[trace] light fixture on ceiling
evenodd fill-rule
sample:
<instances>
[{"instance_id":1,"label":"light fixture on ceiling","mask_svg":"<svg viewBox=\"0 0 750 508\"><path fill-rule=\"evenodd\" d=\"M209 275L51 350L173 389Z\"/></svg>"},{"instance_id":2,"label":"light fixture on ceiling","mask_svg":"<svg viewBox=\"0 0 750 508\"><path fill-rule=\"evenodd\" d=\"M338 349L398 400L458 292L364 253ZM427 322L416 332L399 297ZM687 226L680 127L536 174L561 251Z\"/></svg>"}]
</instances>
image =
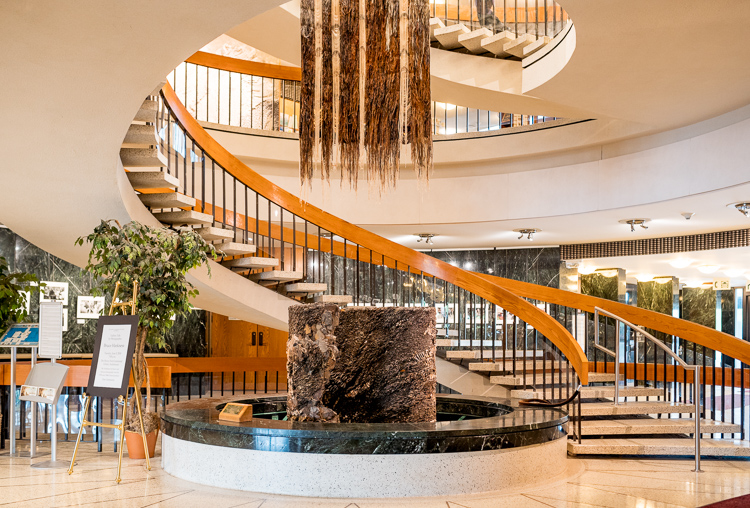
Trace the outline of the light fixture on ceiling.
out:
<instances>
[{"instance_id":1,"label":"light fixture on ceiling","mask_svg":"<svg viewBox=\"0 0 750 508\"><path fill-rule=\"evenodd\" d=\"M520 233L519 240L526 236L529 241L533 241L533 235L542 231L541 229L535 228L524 228L520 229L514 229L513 232Z\"/></svg>"},{"instance_id":2,"label":"light fixture on ceiling","mask_svg":"<svg viewBox=\"0 0 750 508\"><path fill-rule=\"evenodd\" d=\"M728 204L727 207L733 207L735 208L746 217L750 217L750 202L746 202L742 201L744 202L740 202L732 203Z\"/></svg>"},{"instance_id":3,"label":"light fixture on ceiling","mask_svg":"<svg viewBox=\"0 0 750 508\"><path fill-rule=\"evenodd\" d=\"M421 234L416 234L414 235L418 237L417 242L418 243L419 243L423 241L428 245L432 245L434 244L433 239L438 234L426 233L419 233Z\"/></svg>"},{"instance_id":4,"label":"light fixture on ceiling","mask_svg":"<svg viewBox=\"0 0 750 508\"><path fill-rule=\"evenodd\" d=\"M680 269L688 267L693 262L691 259L687 258L677 258L668 262L674 268Z\"/></svg>"},{"instance_id":5,"label":"light fixture on ceiling","mask_svg":"<svg viewBox=\"0 0 750 508\"><path fill-rule=\"evenodd\" d=\"M631 232L635 232L635 226L639 226L643 229L648 229L647 223L651 221L651 219L645 218L635 218L631 219L624 219L619 221L620 224L626 224L630 225Z\"/></svg>"},{"instance_id":6,"label":"light fixture on ceiling","mask_svg":"<svg viewBox=\"0 0 750 508\"><path fill-rule=\"evenodd\" d=\"M706 274L711 274L715 272L719 269L719 266L715 265L703 265L698 267L697 267L700 272Z\"/></svg>"},{"instance_id":7,"label":"light fixture on ceiling","mask_svg":"<svg viewBox=\"0 0 750 508\"><path fill-rule=\"evenodd\" d=\"M681 212L681 214L686 220L690 220L695 214L694 212Z\"/></svg>"},{"instance_id":8,"label":"light fixture on ceiling","mask_svg":"<svg viewBox=\"0 0 750 508\"><path fill-rule=\"evenodd\" d=\"M722 272L728 277L732 278L739 277L745 273L745 269L738 269L734 268L736 269L727 269Z\"/></svg>"}]
</instances>

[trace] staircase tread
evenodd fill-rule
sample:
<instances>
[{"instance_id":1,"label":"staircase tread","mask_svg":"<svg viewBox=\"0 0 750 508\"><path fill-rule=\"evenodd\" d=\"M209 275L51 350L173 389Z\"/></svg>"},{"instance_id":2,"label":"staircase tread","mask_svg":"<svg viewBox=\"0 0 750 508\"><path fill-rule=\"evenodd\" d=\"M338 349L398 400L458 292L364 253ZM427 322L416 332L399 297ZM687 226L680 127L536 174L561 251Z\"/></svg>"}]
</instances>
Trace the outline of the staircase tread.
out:
<instances>
[{"instance_id":1,"label":"staircase tread","mask_svg":"<svg viewBox=\"0 0 750 508\"><path fill-rule=\"evenodd\" d=\"M313 300L317 303L329 303L348 304L353 302L353 297L350 295L316 295Z\"/></svg>"},{"instance_id":2,"label":"staircase tread","mask_svg":"<svg viewBox=\"0 0 750 508\"><path fill-rule=\"evenodd\" d=\"M568 451L575 454L594 454L647 455L694 455L694 442L693 438L670 438L658 437L656 438L598 438L589 440L584 439L582 443L575 441L568 441ZM701 442L701 456L750 456L750 441L730 439L711 439L703 438Z\"/></svg>"},{"instance_id":3,"label":"staircase tread","mask_svg":"<svg viewBox=\"0 0 750 508\"><path fill-rule=\"evenodd\" d=\"M234 231L214 226L201 226L193 230L207 241L221 240L228 239L234 239Z\"/></svg>"},{"instance_id":4,"label":"staircase tread","mask_svg":"<svg viewBox=\"0 0 750 508\"><path fill-rule=\"evenodd\" d=\"M691 433L694 429L696 421L692 418L631 418L626 419L584 420L580 423L584 435L607 435L630 434L654 434ZM725 432L723 433L740 432L741 428L740 424L734 424L711 420L701 419L701 428L707 433Z\"/></svg>"},{"instance_id":5,"label":"staircase tread","mask_svg":"<svg viewBox=\"0 0 750 508\"><path fill-rule=\"evenodd\" d=\"M221 262L223 265L230 268L242 268L246 269L259 268L265 268L278 266L279 260L275 258L251 256Z\"/></svg>"},{"instance_id":6,"label":"staircase tread","mask_svg":"<svg viewBox=\"0 0 750 508\"><path fill-rule=\"evenodd\" d=\"M127 177L135 190L152 189L162 189L175 188L179 187L179 180L175 177L163 171L153 170L155 171L133 171L127 172Z\"/></svg>"},{"instance_id":7,"label":"staircase tread","mask_svg":"<svg viewBox=\"0 0 750 508\"><path fill-rule=\"evenodd\" d=\"M161 193L139 194L140 199L147 207L156 209L175 208L180 208L184 207L189 208L194 207L196 203L196 199L178 192L173 192L169 193Z\"/></svg>"},{"instance_id":8,"label":"staircase tread","mask_svg":"<svg viewBox=\"0 0 750 508\"><path fill-rule=\"evenodd\" d=\"M326 291L328 288L328 284L324 283L294 283L290 284L287 284L285 288L286 291L292 293L298 292L301 293L317 293Z\"/></svg>"},{"instance_id":9,"label":"staircase tread","mask_svg":"<svg viewBox=\"0 0 750 508\"><path fill-rule=\"evenodd\" d=\"M179 210L181 211L163 212L154 213L153 215L161 222L177 224L193 224L206 223L204 224L212 223L214 219L212 215L194 211L195 210Z\"/></svg>"},{"instance_id":10,"label":"staircase tread","mask_svg":"<svg viewBox=\"0 0 750 508\"><path fill-rule=\"evenodd\" d=\"M253 279L261 281L269 281L288 282L302 279L304 275L302 271L292 272L294 271L276 270L267 271L252 275Z\"/></svg>"},{"instance_id":11,"label":"staircase tread","mask_svg":"<svg viewBox=\"0 0 750 508\"><path fill-rule=\"evenodd\" d=\"M583 416L598 416L617 415L642 414L692 413L695 409L692 404L688 404L660 401L637 401L621 402L616 406L611 402L581 402L581 412Z\"/></svg>"}]
</instances>

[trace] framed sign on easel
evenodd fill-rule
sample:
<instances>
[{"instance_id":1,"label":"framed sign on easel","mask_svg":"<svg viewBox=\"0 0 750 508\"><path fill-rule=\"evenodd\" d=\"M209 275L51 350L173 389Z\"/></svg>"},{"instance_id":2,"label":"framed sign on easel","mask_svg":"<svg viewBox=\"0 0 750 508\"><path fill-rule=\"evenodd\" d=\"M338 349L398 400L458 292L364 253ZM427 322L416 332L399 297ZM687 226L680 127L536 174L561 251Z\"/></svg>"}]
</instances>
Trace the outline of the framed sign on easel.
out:
<instances>
[{"instance_id":1,"label":"framed sign on easel","mask_svg":"<svg viewBox=\"0 0 750 508\"><path fill-rule=\"evenodd\" d=\"M128 402L129 379L132 372L134 383L134 392L144 445L144 449L148 451L141 406L141 391L135 375L133 360L139 317L135 312L138 287L134 282L133 300L126 302L116 302L119 282L116 287L108 316L102 316L98 320L93 357L85 397L83 418L68 473L72 474L79 445L84 427L93 426L116 429L120 431L120 444L116 482L120 484L124 434ZM84 416L88 414L91 397L115 398L126 407L120 424L109 424L87 421ZM131 315L112 315L117 307L130 311ZM151 469L148 453L146 453L147 469Z\"/></svg>"}]
</instances>

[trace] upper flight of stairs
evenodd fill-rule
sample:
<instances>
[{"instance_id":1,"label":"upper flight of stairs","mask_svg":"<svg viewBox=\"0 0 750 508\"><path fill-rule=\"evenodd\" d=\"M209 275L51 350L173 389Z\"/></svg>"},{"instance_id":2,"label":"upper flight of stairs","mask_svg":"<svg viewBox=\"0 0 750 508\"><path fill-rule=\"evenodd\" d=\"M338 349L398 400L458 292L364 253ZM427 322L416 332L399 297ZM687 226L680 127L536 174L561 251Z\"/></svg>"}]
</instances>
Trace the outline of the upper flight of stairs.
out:
<instances>
[{"instance_id":1,"label":"upper flight of stairs","mask_svg":"<svg viewBox=\"0 0 750 508\"><path fill-rule=\"evenodd\" d=\"M517 36L508 30L501 31L495 34L490 30L484 27L474 30L461 23L447 25L439 18L430 18L430 33L431 41L437 44L440 48L448 50L463 50L476 55L493 55L498 58L510 58L523 59L537 52L551 42L551 38L544 36L538 37L531 34L521 34Z\"/></svg>"},{"instance_id":2,"label":"upper flight of stairs","mask_svg":"<svg viewBox=\"0 0 750 508\"><path fill-rule=\"evenodd\" d=\"M694 453L695 406L691 403L664 401L664 389L651 386L633 386L631 379L628 385L620 374L619 404L614 404L615 373L590 372L588 385L580 389L581 439L568 439L568 453L572 455L609 455L676 456L692 457ZM459 349L444 349L458 347L458 338L444 340L437 346L448 360L468 366L469 371L489 376L490 383L506 388L510 397L521 399L566 399L565 385L572 374L563 363L548 358L543 362L545 351L517 351L514 372L513 355L507 349L503 360L502 344L496 343L495 361L492 361L492 349L476 344L473 349L468 349L468 341ZM704 415L701 421L701 456L737 456L750 457L750 441L740 439L741 425L712 420ZM571 420L569 431L571 438L576 431L577 421Z\"/></svg>"},{"instance_id":3,"label":"upper flight of stairs","mask_svg":"<svg viewBox=\"0 0 750 508\"><path fill-rule=\"evenodd\" d=\"M160 150L160 140L156 131L159 103L154 99L165 84L161 83L143 103L130 126L121 146L120 157L130 182L142 202L162 224L176 229L190 228L214 246L221 258L222 265L262 285L275 288L287 297L303 301L310 300L346 305L353 303L351 295L327 295L328 285L324 283L311 283L303 281L303 272L284 270L280 260L258 250L257 246L251 243L252 239L235 230L216 226L213 215L205 213L196 199L181 192L181 183L178 177L169 173L167 157Z\"/></svg>"}]
</instances>

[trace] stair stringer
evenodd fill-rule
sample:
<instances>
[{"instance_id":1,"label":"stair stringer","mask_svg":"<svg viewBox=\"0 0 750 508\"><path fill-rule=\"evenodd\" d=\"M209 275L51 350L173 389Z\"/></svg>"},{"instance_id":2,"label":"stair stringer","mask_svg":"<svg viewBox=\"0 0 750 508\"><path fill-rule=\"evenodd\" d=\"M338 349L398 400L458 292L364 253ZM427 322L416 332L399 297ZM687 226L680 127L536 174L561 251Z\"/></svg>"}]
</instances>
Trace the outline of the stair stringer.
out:
<instances>
[{"instance_id":1,"label":"stair stringer","mask_svg":"<svg viewBox=\"0 0 750 508\"><path fill-rule=\"evenodd\" d=\"M436 356L437 382L447 387L464 395L496 397L503 398L510 398L510 391L501 385L491 384L489 377L483 375L479 373L470 371L467 368L442 358Z\"/></svg>"},{"instance_id":2,"label":"stair stringer","mask_svg":"<svg viewBox=\"0 0 750 508\"><path fill-rule=\"evenodd\" d=\"M199 290L199 295L192 300L193 305L199 308L281 330L288 331L288 307L299 303L298 302L253 282L214 261L209 261L211 273L203 266L188 272L188 280ZM164 227L140 200L127 177L122 164L118 160L117 182L122 200L130 219L154 227Z\"/></svg>"}]
</instances>

